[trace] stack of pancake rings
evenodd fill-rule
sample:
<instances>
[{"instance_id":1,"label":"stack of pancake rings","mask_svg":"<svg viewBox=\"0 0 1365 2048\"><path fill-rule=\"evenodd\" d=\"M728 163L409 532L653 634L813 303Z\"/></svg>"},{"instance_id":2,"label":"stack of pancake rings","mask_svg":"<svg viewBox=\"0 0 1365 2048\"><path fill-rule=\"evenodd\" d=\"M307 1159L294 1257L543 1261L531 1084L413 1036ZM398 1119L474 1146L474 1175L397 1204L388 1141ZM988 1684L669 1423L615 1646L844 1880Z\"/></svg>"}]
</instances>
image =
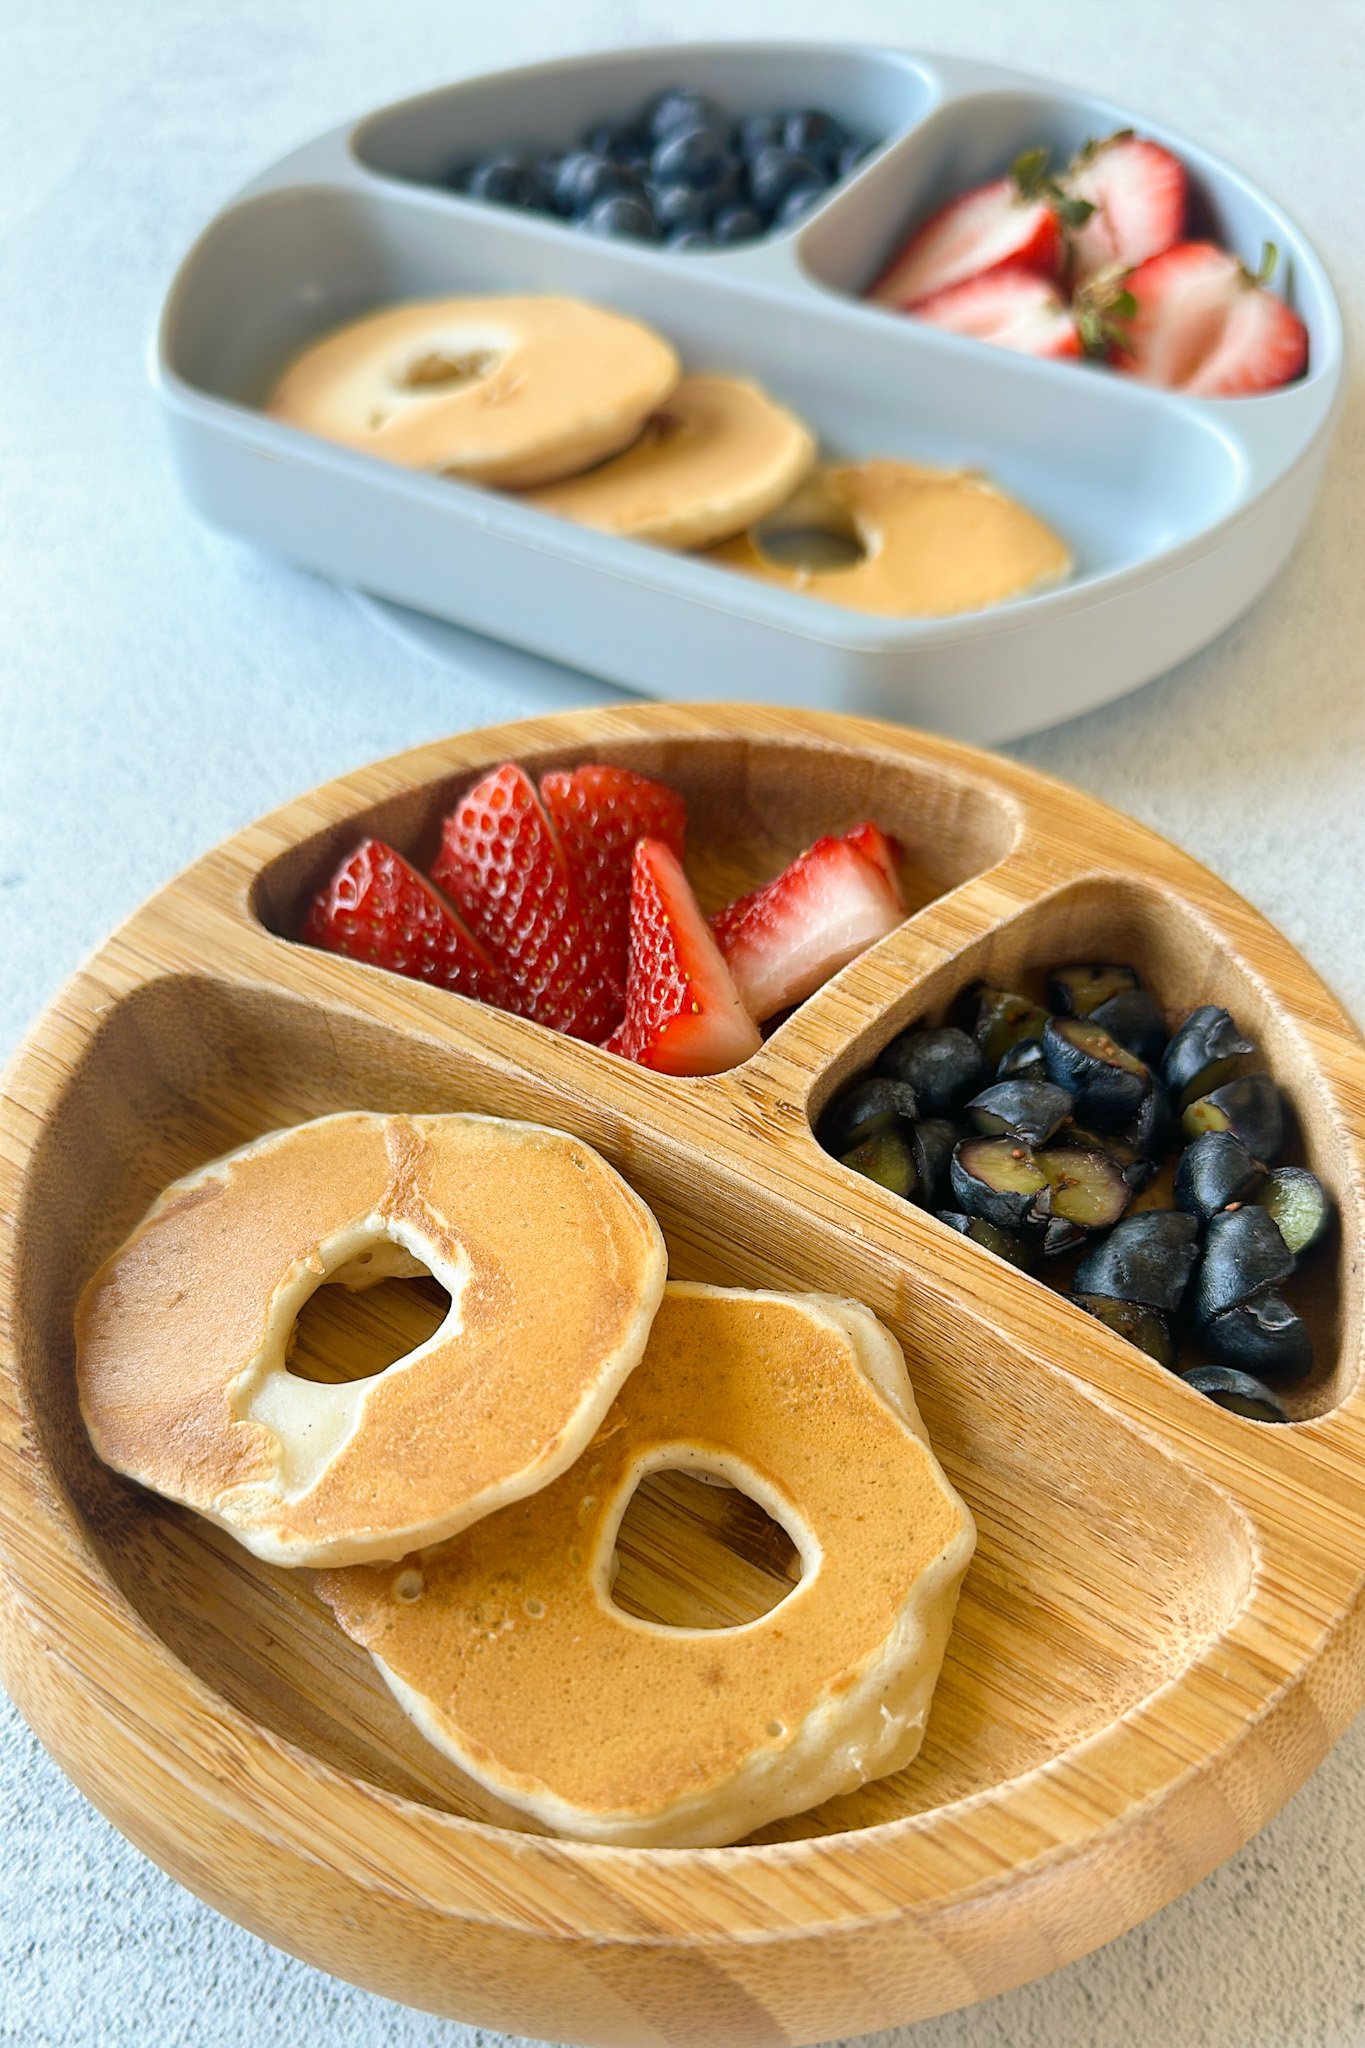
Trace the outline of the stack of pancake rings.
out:
<instances>
[{"instance_id":1,"label":"stack of pancake rings","mask_svg":"<svg viewBox=\"0 0 1365 2048\"><path fill-rule=\"evenodd\" d=\"M86 1285L76 1310L77 1376L82 1413L97 1453L116 1470L209 1518L272 1564L318 1568L317 1591L427 1737L468 1775L535 1822L579 1839L633 1846L719 1846L910 1762L918 1751L975 1529L929 1446L896 1339L868 1310L844 1298L670 1283L657 1221L615 1170L580 1140L542 1126L471 1115L398 1116L355 1110L269 1134L175 1182ZM666 1467L736 1484L789 1531L803 1567L798 1585L770 1612L730 1629L672 1628L628 1614L612 1600L616 1533L640 1479ZM430 1339L373 1377L322 1385L289 1372L289 1345L301 1306L324 1283L353 1288L428 1270L450 1294L450 1311Z\"/></svg>"},{"instance_id":2,"label":"stack of pancake rings","mask_svg":"<svg viewBox=\"0 0 1365 2048\"><path fill-rule=\"evenodd\" d=\"M685 373L670 344L637 318L557 295L441 298L398 304L360 317L323 336L292 361L274 388L269 411L283 422L407 467L518 492L530 505L600 531L675 549L703 551L726 567L854 609L893 615L944 615L993 604L1066 575L1071 557L1049 528L976 472L936 470L885 458L816 468L817 440L805 424L751 381L729 375Z\"/></svg>"}]
</instances>

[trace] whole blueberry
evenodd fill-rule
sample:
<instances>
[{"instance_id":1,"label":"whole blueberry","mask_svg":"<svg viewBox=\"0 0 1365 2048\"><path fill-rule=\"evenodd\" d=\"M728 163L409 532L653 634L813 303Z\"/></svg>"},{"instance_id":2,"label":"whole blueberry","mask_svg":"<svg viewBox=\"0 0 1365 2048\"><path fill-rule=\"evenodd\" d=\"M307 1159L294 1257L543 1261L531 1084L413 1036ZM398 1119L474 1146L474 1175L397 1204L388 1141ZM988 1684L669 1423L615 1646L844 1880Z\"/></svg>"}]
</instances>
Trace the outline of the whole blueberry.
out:
<instances>
[{"instance_id":1,"label":"whole blueberry","mask_svg":"<svg viewBox=\"0 0 1365 2048\"><path fill-rule=\"evenodd\" d=\"M655 147L651 161L653 176L660 183L680 181L701 185L714 183L733 167L734 162L725 131L717 127L694 126L672 129Z\"/></svg>"},{"instance_id":2,"label":"whole blueberry","mask_svg":"<svg viewBox=\"0 0 1365 2048\"><path fill-rule=\"evenodd\" d=\"M702 126L723 129L728 127L728 118L718 103L699 91L691 88L671 87L657 95L644 110L643 122L655 142L677 128Z\"/></svg>"},{"instance_id":3,"label":"whole blueberry","mask_svg":"<svg viewBox=\"0 0 1365 2048\"><path fill-rule=\"evenodd\" d=\"M756 239L766 233L767 223L763 215L754 208L743 204L734 204L723 209L712 222L711 235L714 245L721 246L741 243Z\"/></svg>"},{"instance_id":4,"label":"whole blueberry","mask_svg":"<svg viewBox=\"0 0 1365 2048\"><path fill-rule=\"evenodd\" d=\"M875 145L861 139L853 139L839 152L836 169L838 178L842 179L848 177L871 153Z\"/></svg>"},{"instance_id":5,"label":"whole blueberry","mask_svg":"<svg viewBox=\"0 0 1365 2048\"><path fill-rule=\"evenodd\" d=\"M643 195L626 192L617 192L601 198L580 218L579 224L589 232L605 236L617 236L646 241L659 241L660 233L654 215Z\"/></svg>"},{"instance_id":6,"label":"whole blueberry","mask_svg":"<svg viewBox=\"0 0 1365 2048\"><path fill-rule=\"evenodd\" d=\"M542 195L532 166L523 159L507 152L483 158L473 166L465 187L471 196L487 201L513 207L526 208L535 205Z\"/></svg>"},{"instance_id":7,"label":"whole blueberry","mask_svg":"<svg viewBox=\"0 0 1365 2048\"><path fill-rule=\"evenodd\" d=\"M586 131L582 138L582 145L589 153L606 158L612 162L623 163L648 154L649 136L636 122L614 121L599 124Z\"/></svg>"},{"instance_id":8,"label":"whole blueberry","mask_svg":"<svg viewBox=\"0 0 1365 2048\"><path fill-rule=\"evenodd\" d=\"M851 139L849 132L833 115L816 108L805 108L791 112L784 122L782 139L785 146L796 153L823 157L833 162Z\"/></svg>"},{"instance_id":9,"label":"whole blueberry","mask_svg":"<svg viewBox=\"0 0 1365 2048\"><path fill-rule=\"evenodd\" d=\"M560 210L557 193L563 158L561 154L546 154L536 158L533 167L534 175L542 196L541 210L554 212Z\"/></svg>"},{"instance_id":10,"label":"whole blueberry","mask_svg":"<svg viewBox=\"0 0 1365 2048\"><path fill-rule=\"evenodd\" d=\"M673 250L704 250L713 247L711 235L705 228L690 227L677 230L667 236L667 246Z\"/></svg>"},{"instance_id":11,"label":"whole blueberry","mask_svg":"<svg viewBox=\"0 0 1365 2048\"><path fill-rule=\"evenodd\" d=\"M740 151L745 158L751 160L758 156L765 148L781 145L785 117L778 115L766 114L748 116L740 125L738 133L738 144Z\"/></svg>"},{"instance_id":12,"label":"whole blueberry","mask_svg":"<svg viewBox=\"0 0 1365 2048\"><path fill-rule=\"evenodd\" d=\"M787 193L777 208L773 218L776 227L788 227L805 217L818 200L823 197L827 187L823 185L798 185Z\"/></svg>"},{"instance_id":13,"label":"whole blueberry","mask_svg":"<svg viewBox=\"0 0 1365 2048\"><path fill-rule=\"evenodd\" d=\"M666 235L671 238L675 231L705 229L713 211L709 196L693 185L679 181L649 187L649 196L657 222Z\"/></svg>"},{"instance_id":14,"label":"whole blueberry","mask_svg":"<svg viewBox=\"0 0 1365 2048\"><path fill-rule=\"evenodd\" d=\"M584 151L574 151L563 157L555 190L557 203L565 213L583 214L600 200L610 196L638 192L638 183L631 174L606 159Z\"/></svg>"},{"instance_id":15,"label":"whole blueberry","mask_svg":"<svg viewBox=\"0 0 1365 2048\"><path fill-rule=\"evenodd\" d=\"M777 210L790 192L802 186L824 186L828 181L828 173L819 162L789 150L775 148L764 151L750 166L750 187L755 204L766 210Z\"/></svg>"}]
</instances>

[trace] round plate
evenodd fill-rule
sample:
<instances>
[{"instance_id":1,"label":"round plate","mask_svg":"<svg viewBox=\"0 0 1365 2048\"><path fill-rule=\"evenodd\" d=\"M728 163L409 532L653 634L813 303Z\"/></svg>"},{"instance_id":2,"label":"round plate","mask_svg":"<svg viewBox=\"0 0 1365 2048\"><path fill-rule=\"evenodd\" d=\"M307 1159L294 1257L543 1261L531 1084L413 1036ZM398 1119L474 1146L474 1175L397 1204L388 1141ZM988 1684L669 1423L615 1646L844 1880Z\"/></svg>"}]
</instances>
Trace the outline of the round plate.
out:
<instances>
[{"instance_id":1,"label":"round plate","mask_svg":"<svg viewBox=\"0 0 1365 2048\"><path fill-rule=\"evenodd\" d=\"M1365 1129L1365 1045L1291 944L1201 866L1152 833L1050 778L947 742L860 720L749 707L626 705L467 733L329 783L226 842L160 892L108 941L37 1022L0 1089L0 1672L18 1706L71 1777L136 1843L193 1890L282 1948L388 1996L507 2032L569 2042L794 2044L862 2033L988 1996L1079 1956L1174 1898L1243 1842L1301 1783L1365 1698ZM211 1525L122 1481L95 1460L74 1397L73 1307L82 1284L170 1180L268 1129L340 1108L488 1111L568 1128L622 1170L660 1218L675 1278L844 1293L869 1304L901 1341L930 1438L980 1529L920 1756L910 1768L723 1850L610 1850L532 1834L427 1746L297 1573L265 1567ZM1071 958L1129 960L1172 1016L1214 1000L1256 1037L1295 1110L1293 1149L1332 1189L1340 1227L1297 1297L1320 1361L1279 1428L1223 1412L1065 1299L824 1154L811 1130L831 1092L917 1017L940 1017L976 978L1011 985ZM901 840L908 918L792 1013L740 1069L705 1080L672 1079L452 994L297 944L302 907L358 836L374 832L420 860L460 791L508 757L532 772L599 757L667 778L688 801L689 867L705 910L768 875L817 833L872 816Z\"/></svg>"}]
</instances>

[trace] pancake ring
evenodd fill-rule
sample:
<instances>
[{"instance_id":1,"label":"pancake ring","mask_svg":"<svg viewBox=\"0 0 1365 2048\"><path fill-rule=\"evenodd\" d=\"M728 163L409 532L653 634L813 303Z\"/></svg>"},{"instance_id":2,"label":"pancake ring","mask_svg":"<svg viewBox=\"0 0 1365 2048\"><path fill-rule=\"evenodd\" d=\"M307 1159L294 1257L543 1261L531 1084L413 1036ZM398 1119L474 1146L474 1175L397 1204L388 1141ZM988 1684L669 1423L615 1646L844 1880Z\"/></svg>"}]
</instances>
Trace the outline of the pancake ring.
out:
<instances>
[{"instance_id":1,"label":"pancake ring","mask_svg":"<svg viewBox=\"0 0 1365 2048\"><path fill-rule=\"evenodd\" d=\"M710 551L708 559L828 603L873 614L907 617L944 617L985 608L1063 579L1073 566L1067 547L1044 523L978 473L943 471L892 460L875 459L823 469L769 523L771 533L827 532L855 543L862 557L824 569L778 560L763 551L761 533L746 532Z\"/></svg>"},{"instance_id":2,"label":"pancake ring","mask_svg":"<svg viewBox=\"0 0 1365 2048\"><path fill-rule=\"evenodd\" d=\"M76 1314L78 1395L96 1452L113 1467L219 1523L252 1552L278 1565L320 1565L400 1557L543 1485L573 1463L642 1353L665 1280L666 1254L654 1216L609 1165L580 1140L544 1127L477 1116L395 1116L350 1111L270 1134L174 1183L84 1289ZM287 1371L287 1347L301 1305L326 1279L357 1287L428 1269L452 1296L450 1312L431 1338L374 1378L319 1385Z\"/></svg>"},{"instance_id":3,"label":"pancake ring","mask_svg":"<svg viewBox=\"0 0 1365 2048\"><path fill-rule=\"evenodd\" d=\"M274 417L327 438L409 467L511 488L546 484L612 456L636 438L647 416L666 401L679 381L679 361L673 349L647 326L618 313L565 297L436 298L385 308L335 329L297 356L280 378L267 408Z\"/></svg>"},{"instance_id":4,"label":"pancake ring","mask_svg":"<svg viewBox=\"0 0 1365 2048\"><path fill-rule=\"evenodd\" d=\"M325 1573L316 1585L344 1629L372 1653L385 1680L425 1735L485 1787L563 1834L625 1846L716 1846L906 1764L918 1752L962 1577L975 1547L973 1520L938 1466L917 1411L898 1344L867 1310L841 1299L669 1285L644 1356L577 1465L549 1486L400 1567ZM732 1480L788 1528L806 1567L799 1585L766 1615L729 1629L664 1628L615 1608L610 1590L616 1533L639 1479L652 1470L690 1466Z\"/></svg>"},{"instance_id":5,"label":"pancake ring","mask_svg":"<svg viewBox=\"0 0 1365 2048\"><path fill-rule=\"evenodd\" d=\"M637 442L613 459L585 473L531 493L530 503L596 529L679 549L706 547L765 517L788 498L810 470L815 457L815 440L803 423L754 384L730 377L685 375L664 406L647 421Z\"/></svg>"}]
</instances>

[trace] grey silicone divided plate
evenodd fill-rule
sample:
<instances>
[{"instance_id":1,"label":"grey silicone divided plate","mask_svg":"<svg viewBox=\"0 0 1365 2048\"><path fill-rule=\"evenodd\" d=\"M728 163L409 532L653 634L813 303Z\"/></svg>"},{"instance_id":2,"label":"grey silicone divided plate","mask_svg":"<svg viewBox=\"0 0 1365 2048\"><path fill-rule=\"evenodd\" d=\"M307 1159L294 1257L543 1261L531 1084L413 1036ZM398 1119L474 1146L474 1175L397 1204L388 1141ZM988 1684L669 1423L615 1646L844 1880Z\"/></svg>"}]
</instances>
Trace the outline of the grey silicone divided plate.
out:
<instances>
[{"instance_id":1,"label":"grey silicone divided plate","mask_svg":"<svg viewBox=\"0 0 1365 2048\"><path fill-rule=\"evenodd\" d=\"M186 495L212 522L364 591L657 697L754 700L865 711L980 740L1008 738L1101 704L1184 658L1224 628L1272 579L1306 520L1325 457L1343 372L1337 302L1314 251L1270 199L1196 145L1129 110L992 66L886 49L752 42L631 50L516 70L447 87L333 131L274 166L217 217L186 257L164 307L155 368ZM836 457L883 455L982 468L1062 531L1075 553L1076 575L1064 586L962 618L903 622L852 613L685 556L594 533L490 491L402 469L270 421L260 404L289 356L329 328L374 306L417 295L563 291L637 314L671 337L689 365L753 376L807 418ZM1308 375L1276 394L1217 401L1160 392L1094 366L1030 360L859 302L859 294L914 220L1039 140L1066 154L1088 137L1132 125L1172 146L1190 169L1198 232L1208 232L1255 266L1267 240L1282 252L1278 280L1311 332ZM454 162L498 145L550 149L679 80L698 85L738 112L817 103L883 144L796 229L726 253L685 253L585 236L564 224L460 198L437 182Z\"/></svg>"}]
</instances>

